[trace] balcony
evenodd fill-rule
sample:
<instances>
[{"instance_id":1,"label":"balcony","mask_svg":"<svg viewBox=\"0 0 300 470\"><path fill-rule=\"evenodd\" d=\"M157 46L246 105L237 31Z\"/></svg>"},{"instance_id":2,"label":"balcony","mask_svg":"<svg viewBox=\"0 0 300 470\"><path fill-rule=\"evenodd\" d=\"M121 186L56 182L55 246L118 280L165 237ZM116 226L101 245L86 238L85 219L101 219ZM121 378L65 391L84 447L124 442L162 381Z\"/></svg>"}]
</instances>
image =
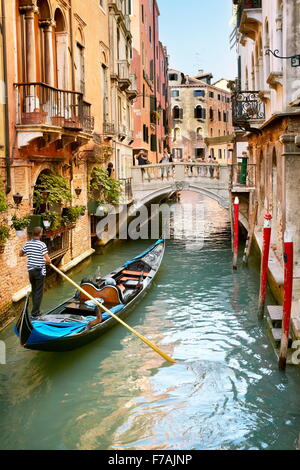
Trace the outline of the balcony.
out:
<instances>
[{"instance_id":1,"label":"balcony","mask_svg":"<svg viewBox=\"0 0 300 470\"><path fill-rule=\"evenodd\" d=\"M128 90L131 85L130 72L130 63L126 60L119 60L117 61L118 79L119 86L121 90L122 91Z\"/></svg>"},{"instance_id":2,"label":"balcony","mask_svg":"<svg viewBox=\"0 0 300 470\"><path fill-rule=\"evenodd\" d=\"M132 72L129 76L130 81L130 85L126 92L128 96L129 100L134 100L138 95L137 84L136 75L133 73Z\"/></svg>"},{"instance_id":3,"label":"balcony","mask_svg":"<svg viewBox=\"0 0 300 470\"><path fill-rule=\"evenodd\" d=\"M262 22L262 0L239 0L238 5L237 22L237 26L240 32L245 36L254 40Z\"/></svg>"},{"instance_id":4,"label":"balcony","mask_svg":"<svg viewBox=\"0 0 300 470\"><path fill-rule=\"evenodd\" d=\"M265 105L259 97L259 92L255 91L242 91L234 94L233 93L232 100L233 126L240 127L248 128L255 125L259 125L263 123L265 119Z\"/></svg>"},{"instance_id":5,"label":"balcony","mask_svg":"<svg viewBox=\"0 0 300 470\"><path fill-rule=\"evenodd\" d=\"M112 123L105 121L103 124L103 133L106 138L113 138L113 137L115 134L115 127L114 123Z\"/></svg>"},{"instance_id":6,"label":"balcony","mask_svg":"<svg viewBox=\"0 0 300 470\"><path fill-rule=\"evenodd\" d=\"M119 0L109 0L108 2L108 6L110 10L111 11L117 16L119 20L123 25L129 37L130 35L131 37L131 23L130 16L127 14L126 9L126 2Z\"/></svg>"},{"instance_id":7,"label":"balcony","mask_svg":"<svg viewBox=\"0 0 300 470\"><path fill-rule=\"evenodd\" d=\"M58 132L56 128L60 128L59 131L61 133L63 128L66 131L80 132L88 134L92 134L94 127L94 118L91 114L91 105L83 100L83 94L71 91L60 90L41 83L20 83L15 85L17 92L17 126L22 126L24 131L25 126L33 130L45 131L51 128L53 132Z\"/></svg>"}]
</instances>

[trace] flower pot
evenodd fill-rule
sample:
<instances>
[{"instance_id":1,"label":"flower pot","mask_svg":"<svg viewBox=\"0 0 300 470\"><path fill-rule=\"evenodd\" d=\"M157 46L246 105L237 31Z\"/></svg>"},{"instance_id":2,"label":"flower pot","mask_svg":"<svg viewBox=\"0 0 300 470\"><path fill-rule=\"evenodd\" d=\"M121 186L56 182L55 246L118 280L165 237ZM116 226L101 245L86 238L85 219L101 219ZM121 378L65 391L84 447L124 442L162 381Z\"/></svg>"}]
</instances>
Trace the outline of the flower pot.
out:
<instances>
[{"instance_id":1,"label":"flower pot","mask_svg":"<svg viewBox=\"0 0 300 470\"><path fill-rule=\"evenodd\" d=\"M24 237L26 233L26 231L24 230L16 230L16 235L20 238Z\"/></svg>"},{"instance_id":2,"label":"flower pot","mask_svg":"<svg viewBox=\"0 0 300 470\"><path fill-rule=\"evenodd\" d=\"M49 220L45 220L44 219L43 224L46 229L49 229L51 225L51 222L47 221Z\"/></svg>"}]
</instances>

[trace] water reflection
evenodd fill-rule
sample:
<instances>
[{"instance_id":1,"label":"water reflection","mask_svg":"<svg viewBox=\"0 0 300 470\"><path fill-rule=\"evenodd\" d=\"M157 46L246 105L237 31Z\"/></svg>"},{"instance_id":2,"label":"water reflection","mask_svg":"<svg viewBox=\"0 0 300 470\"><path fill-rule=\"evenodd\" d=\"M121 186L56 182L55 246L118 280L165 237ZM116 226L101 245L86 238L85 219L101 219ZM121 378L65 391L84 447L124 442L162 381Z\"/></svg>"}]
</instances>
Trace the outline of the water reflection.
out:
<instances>
[{"instance_id":1,"label":"water reflection","mask_svg":"<svg viewBox=\"0 0 300 470\"><path fill-rule=\"evenodd\" d=\"M256 314L258 283L256 266L250 262L250 269L240 269L237 274L232 272L228 214L213 201L194 195L202 201L208 223L205 227L204 246L201 250L192 239L169 241L163 266L154 286L128 319L129 324L177 359L177 365L168 365L159 356L120 326L116 327L103 338L81 349L61 355L26 351L20 348L9 327L0 337L7 341L9 365L0 367L1 380L0 387L0 449L268 449L295 449L300 431L300 415L298 403L300 376L298 369L289 368L286 374L278 373L275 357L267 336L265 327L257 322ZM104 255L98 255L84 265L84 274L90 276L99 265L103 275L149 245L148 241L121 243L108 249ZM45 296L45 307L49 308L72 294L72 288L65 284L61 284ZM77 282L83 275L78 268L71 273Z\"/></svg>"}]
</instances>

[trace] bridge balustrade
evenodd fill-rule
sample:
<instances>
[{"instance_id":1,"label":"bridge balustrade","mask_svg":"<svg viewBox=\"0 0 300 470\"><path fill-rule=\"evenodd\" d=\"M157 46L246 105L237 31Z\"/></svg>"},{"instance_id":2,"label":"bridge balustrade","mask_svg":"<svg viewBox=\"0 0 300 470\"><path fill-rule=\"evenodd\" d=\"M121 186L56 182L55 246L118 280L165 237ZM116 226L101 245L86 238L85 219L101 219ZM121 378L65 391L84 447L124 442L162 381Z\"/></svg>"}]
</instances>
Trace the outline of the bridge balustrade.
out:
<instances>
[{"instance_id":1,"label":"bridge balustrade","mask_svg":"<svg viewBox=\"0 0 300 470\"><path fill-rule=\"evenodd\" d=\"M144 183L159 183L162 181L180 181L204 178L211 179L220 180L221 176L222 167L225 168L228 174L228 167L216 164L196 163L171 163L169 164L158 164L132 167L133 184L135 185Z\"/></svg>"}]
</instances>

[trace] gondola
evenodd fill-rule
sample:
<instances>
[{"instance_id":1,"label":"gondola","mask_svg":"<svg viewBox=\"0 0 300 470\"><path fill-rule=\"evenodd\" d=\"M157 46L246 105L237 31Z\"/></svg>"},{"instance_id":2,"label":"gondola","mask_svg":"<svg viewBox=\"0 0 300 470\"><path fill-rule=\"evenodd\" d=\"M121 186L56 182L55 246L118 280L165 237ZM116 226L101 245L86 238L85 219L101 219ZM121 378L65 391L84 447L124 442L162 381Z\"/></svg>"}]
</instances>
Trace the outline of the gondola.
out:
<instances>
[{"instance_id":1,"label":"gondola","mask_svg":"<svg viewBox=\"0 0 300 470\"><path fill-rule=\"evenodd\" d=\"M99 318L99 308L78 290L73 297L46 314L34 319L29 315L29 294L27 297L23 311L20 316L15 327L15 333L19 337L21 345L26 349L52 352L61 352L73 350L83 346L95 340L104 334L119 322L106 313L102 313L101 322L95 325ZM152 247L103 278L92 280L83 280L80 285L84 290L98 300L113 313L123 319L130 313L132 309L141 299L149 288L160 267L165 252L165 240L158 240Z\"/></svg>"}]
</instances>

